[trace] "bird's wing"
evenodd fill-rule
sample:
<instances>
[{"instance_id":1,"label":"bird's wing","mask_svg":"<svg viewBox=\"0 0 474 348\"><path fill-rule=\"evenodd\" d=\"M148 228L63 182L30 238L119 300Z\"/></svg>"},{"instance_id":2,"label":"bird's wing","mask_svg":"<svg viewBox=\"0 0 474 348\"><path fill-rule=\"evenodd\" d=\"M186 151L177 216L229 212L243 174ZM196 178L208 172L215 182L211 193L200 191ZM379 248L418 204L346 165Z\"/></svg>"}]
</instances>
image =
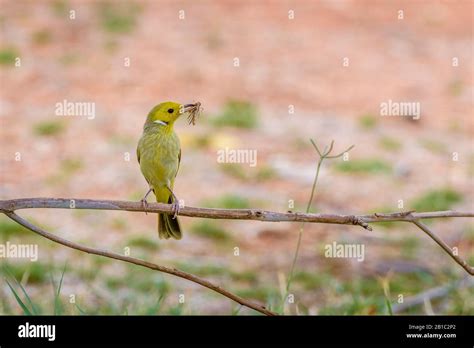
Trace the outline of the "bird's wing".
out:
<instances>
[{"instance_id":1,"label":"bird's wing","mask_svg":"<svg viewBox=\"0 0 474 348\"><path fill-rule=\"evenodd\" d=\"M140 145L138 145L136 151L138 163L140 164ZM144 176L144 177L148 184L149 184L149 183L148 179Z\"/></svg>"},{"instance_id":2,"label":"bird's wing","mask_svg":"<svg viewBox=\"0 0 474 348\"><path fill-rule=\"evenodd\" d=\"M181 159L181 148L178 155L178 166L175 176L176 177L179 170L180 163Z\"/></svg>"}]
</instances>

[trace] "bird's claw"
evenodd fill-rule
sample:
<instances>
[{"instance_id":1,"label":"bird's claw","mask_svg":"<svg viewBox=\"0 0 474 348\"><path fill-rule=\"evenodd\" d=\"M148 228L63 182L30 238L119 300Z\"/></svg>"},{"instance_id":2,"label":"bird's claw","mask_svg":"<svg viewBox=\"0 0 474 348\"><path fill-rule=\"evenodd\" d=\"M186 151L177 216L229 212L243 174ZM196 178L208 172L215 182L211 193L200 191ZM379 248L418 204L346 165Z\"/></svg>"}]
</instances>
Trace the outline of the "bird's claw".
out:
<instances>
[{"instance_id":1,"label":"bird's claw","mask_svg":"<svg viewBox=\"0 0 474 348\"><path fill-rule=\"evenodd\" d=\"M171 218L176 219L180 211L180 207L179 202L176 202L176 201L171 204L172 205L172 209L171 212L173 213L173 217Z\"/></svg>"},{"instance_id":2,"label":"bird's claw","mask_svg":"<svg viewBox=\"0 0 474 348\"><path fill-rule=\"evenodd\" d=\"M144 209L146 215L147 215L148 203L146 199L141 199L142 208Z\"/></svg>"}]
</instances>

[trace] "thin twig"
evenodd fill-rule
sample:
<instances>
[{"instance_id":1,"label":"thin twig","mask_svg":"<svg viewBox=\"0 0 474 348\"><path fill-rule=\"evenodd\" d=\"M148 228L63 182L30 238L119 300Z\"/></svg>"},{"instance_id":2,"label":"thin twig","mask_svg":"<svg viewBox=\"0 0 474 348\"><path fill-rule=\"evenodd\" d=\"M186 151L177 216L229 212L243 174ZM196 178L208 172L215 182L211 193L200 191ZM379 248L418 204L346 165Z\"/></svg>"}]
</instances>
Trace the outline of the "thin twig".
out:
<instances>
[{"instance_id":1,"label":"thin twig","mask_svg":"<svg viewBox=\"0 0 474 348\"><path fill-rule=\"evenodd\" d=\"M318 180L321 167L324 160L328 158L337 158L341 156L345 153L352 149L355 145L350 146L348 149L335 156L329 156L333 149L334 145L334 140L331 141L329 148L325 147L324 151L322 153L313 139L309 139L311 143L316 150L319 156L319 158L312 187L310 196L307 205L306 210L306 214L308 214L311 208L315 193L316 187ZM285 294L283 301L285 301L289 293L293 276L299 253L304 229L305 222L302 222L299 230L297 242L296 247L287 282ZM353 217L352 220L352 224L356 224L361 226L371 231L371 227L363 221Z\"/></svg>"},{"instance_id":2,"label":"thin twig","mask_svg":"<svg viewBox=\"0 0 474 348\"><path fill-rule=\"evenodd\" d=\"M88 253L122 261L134 264L154 270L166 273L194 282L210 289L244 306L248 307L268 316L277 315L277 314L267 309L263 306L252 302L234 294L206 280L189 273L173 268L158 265L139 259L89 247L78 244L57 236L42 229L34 225L13 212L4 212L7 216L21 225L30 230L52 241L73 249Z\"/></svg>"},{"instance_id":3,"label":"thin twig","mask_svg":"<svg viewBox=\"0 0 474 348\"><path fill-rule=\"evenodd\" d=\"M454 253L454 252L451 247L450 247L440 238L432 231L430 229L428 226L419 221L415 220L416 221L411 221L422 230L431 238L451 256L455 261L456 262L464 268L469 274L474 275L474 267L470 266L467 262Z\"/></svg>"},{"instance_id":4,"label":"thin twig","mask_svg":"<svg viewBox=\"0 0 474 348\"><path fill-rule=\"evenodd\" d=\"M301 244L302 237L304 229L304 222L302 222L299 230L297 242L295 251L288 278L287 282L285 295L283 300L285 301L289 293L294 272ZM321 166L325 155L327 155L327 151L322 155L315 142L311 138L310 140L320 157L317 166L317 167L312 187L311 192L307 205L306 210L306 214L308 214L310 210L314 197L316 187L319 176Z\"/></svg>"},{"instance_id":5,"label":"thin twig","mask_svg":"<svg viewBox=\"0 0 474 348\"><path fill-rule=\"evenodd\" d=\"M413 296L405 299L402 303L393 305L393 313L399 313L404 311L412 307L423 304L425 301L425 299L432 300L440 298L445 296L454 290L474 286L474 278L469 277L465 276L467 277L458 281L430 289Z\"/></svg>"}]
</instances>

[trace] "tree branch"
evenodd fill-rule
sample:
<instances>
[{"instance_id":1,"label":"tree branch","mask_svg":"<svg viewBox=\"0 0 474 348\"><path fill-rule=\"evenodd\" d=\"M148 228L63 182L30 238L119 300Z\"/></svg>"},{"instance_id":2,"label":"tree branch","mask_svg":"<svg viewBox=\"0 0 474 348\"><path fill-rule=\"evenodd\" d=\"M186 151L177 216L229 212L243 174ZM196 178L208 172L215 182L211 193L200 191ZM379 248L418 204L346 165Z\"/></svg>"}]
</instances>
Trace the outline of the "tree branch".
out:
<instances>
[{"instance_id":1,"label":"tree branch","mask_svg":"<svg viewBox=\"0 0 474 348\"><path fill-rule=\"evenodd\" d=\"M4 212L7 216L19 224L32 231L52 241L63 245L67 247L91 254L93 254L134 264L154 270L166 273L194 282L212 290L242 305L253 309L261 313L270 316L277 314L258 304L252 302L234 294L206 280L186 272L173 268L162 266L131 257L125 256L107 251L88 247L69 241L48 232L32 224L13 212Z\"/></svg>"},{"instance_id":2,"label":"tree branch","mask_svg":"<svg viewBox=\"0 0 474 348\"><path fill-rule=\"evenodd\" d=\"M73 249L130 263L176 276L199 284L223 295L242 305L253 309L266 315L277 315L275 313L258 304L252 302L234 294L206 280L179 270L151 263L138 259L102 250L87 247L67 240L43 230L17 215L14 211L22 209L42 208L63 209L118 210L137 212L145 212L142 202L103 200L56 198L24 198L22 199L0 200L0 211L16 222L30 230L48 239ZM442 211L417 213L413 211L389 213L377 213L366 215L316 214L309 213L289 212L284 213L268 211L257 209L222 209L191 207L182 207L178 215L190 217L221 219L255 220L270 222L302 222L353 225L358 225L368 230L372 230L368 223L374 223L396 221L413 223L422 230L471 275L474 275L474 268L461 258L441 239L423 223L418 220L425 219L450 218L457 217L474 217L474 212ZM145 210L149 213L172 213L171 205L159 203L150 203Z\"/></svg>"},{"instance_id":3,"label":"tree branch","mask_svg":"<svg viewBox=\"0 0 474 348\"><path fill-rule=\"evenodd\" d=\"M423 219L457 217L474 217L474 212L443 211L418 213L412 212L398 212L386 214L378 213L367 215L320 214L293 212L275 212L256 209L224 209L191 207L185 206L180 209L179 216L218 219L254 220L272 222L302 222L336 224L359 225L370 230L368 223L399 221L411 222L415 220ZM38 208L67 209L119 210L138 212L146 212L141 202L63 198L21 198L23 199L0 200L0 212L11 212L16 210ZM149 203L146 209L147 213L172 213L171 205L160 203Z\"/></svg>"}]
</instances>

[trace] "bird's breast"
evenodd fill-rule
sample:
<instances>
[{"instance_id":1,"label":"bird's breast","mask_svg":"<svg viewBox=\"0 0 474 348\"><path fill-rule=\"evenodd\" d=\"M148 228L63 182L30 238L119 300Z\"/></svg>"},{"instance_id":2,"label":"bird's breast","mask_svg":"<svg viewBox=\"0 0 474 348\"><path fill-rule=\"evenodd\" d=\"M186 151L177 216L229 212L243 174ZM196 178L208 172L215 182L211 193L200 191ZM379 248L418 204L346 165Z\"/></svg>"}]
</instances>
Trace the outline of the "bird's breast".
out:
<instances>
[{"instance_id":1,"label":"bird's breast","mask_svg":"<svg viewBox=\"0 0 474 348\"><path fill-rule=\"evenodd\" d=\"M139 143L140 159L140 166L143 174L149 183L155 187L168 184L166 183L173 180L177 173L179 162L180 143L177 135L173 132L158 132L154 133L144 133Z\"/></svg>"}]
</instances>

